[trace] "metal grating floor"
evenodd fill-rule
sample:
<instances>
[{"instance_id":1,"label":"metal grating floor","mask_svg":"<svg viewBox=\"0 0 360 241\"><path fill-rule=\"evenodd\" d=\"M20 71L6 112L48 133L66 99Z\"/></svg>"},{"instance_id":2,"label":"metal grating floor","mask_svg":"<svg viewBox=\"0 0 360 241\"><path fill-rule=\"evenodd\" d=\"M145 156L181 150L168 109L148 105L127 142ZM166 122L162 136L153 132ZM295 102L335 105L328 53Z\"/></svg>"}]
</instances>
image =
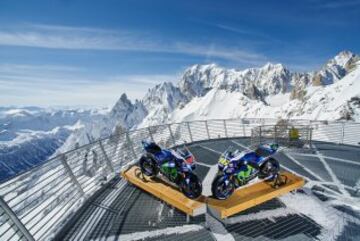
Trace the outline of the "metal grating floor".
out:
<instances>
[{"instance_id":1,"label":"metal grating floor","mask_svg":"<svg viewBox=\"0 0 360 241\"><path fill-rule=\"evenodd\" d=\"M360 212L349 207L343 197L347 196L350 200L358 200L359 196L355 184L360 182L360 165L354 164L354 156L358 155L360 148L352 147L346 149L346 153L354 149L354 154L347 154L352 162L340 161L338 153L326 151L331 148L342 148L335 144L322 144L316 143L315 147L319 144L318 154L307 154L290 152L278 155L279 162L284 168L304 176L311 185L293 194L288 194L283 198L275 199L240 213L222 221L216 220L208 221L208 215L204 215L188 220L184 214L177 210L170 207L159 200L127 183L119 178L114 179L111 183L100 190L89 204L83 207L61 232L57 235L56 240L153 240L189 240L193 241L200 240L270 240L359 240L360 234ZM233 141L238 142L244 146L250 141L242 139L235 140L222 140L197 143L190 147L199 163L197 171L200 178L204 180L208 174L211 166L215 165L218 157L218 152L222 152L229 145L235 146ZM311 206L323 208L319 214L311 212ZM318 215L325 215L329 220L323 220ZM336 219L347 221L337 224ZM299 202L299 208L293 205ZM302 207L310 211L302 211ZM322 161L318 155L323 155Z\"/></svg>"}]
</instances>

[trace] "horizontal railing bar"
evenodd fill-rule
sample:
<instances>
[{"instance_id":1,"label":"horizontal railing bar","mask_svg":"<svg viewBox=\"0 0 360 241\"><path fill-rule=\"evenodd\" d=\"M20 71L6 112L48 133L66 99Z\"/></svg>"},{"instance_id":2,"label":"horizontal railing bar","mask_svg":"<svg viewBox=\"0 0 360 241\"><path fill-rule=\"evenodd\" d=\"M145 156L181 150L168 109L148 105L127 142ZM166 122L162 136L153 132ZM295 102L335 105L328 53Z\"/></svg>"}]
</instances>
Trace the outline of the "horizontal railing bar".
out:
<instances>
[{"instance_id":1,"label":"horizontal railing bar","mask_svg":"<svg viewBox=\"0 0 360 241\"><path fill-rule=\"evenodd\" d=\"M13 176L8 179L2 180L0 183L0 190L1 190L17 181L23 181L21 180L17 180L22 178L26 179L26 176L35 171L35 172L41 169L45 168L51 164L55 164L58 157L57 155L57 157L45 161L40 163L25 171Z\"/></svg>"},{"instance_id":2,"label":"horizontal railing bar","mask_svg":"<svg viewBox=\"0 0 360 241\"><path fill-rule=\"evenodd\" d=\"M34 239L32 235L31 235L29 231L8 205L2 198L0 195L0 206L9 218L16 226L18 230L19 231L25 236L28 241L34 241Z\"/></svg>"},{"instance_id":3,"label":"horizontal railing bar","mask_svg":"<svg viewBox=\"0 0 360 241\"><path fill-rule=\"evenodd\" d=\"M16 225L13 223L10 225L9 226L9 227L1 233L0 234L0 240L2 240L2 238L6 233L7 235L7 232L11 229L15 229L16 228L17 229ZM6 221L9 221L9 219L8 217Z\"/></svg>"},{"instance_id":4,"label":"horizontal railing bar","mask_svg":"<svg viewBox=\"0 0 360 241\"><path fill-rule=\"evenodd\" d=\"M37 201L37 199L33 199L33 200L17 210L15 211L20 212L24 210L30 206L32 204ZM64 184L59 182L57 186L56 184L56 188L59 188L55 191L58 191L62 189L64 187L61 185L65 185L71 182L72 181L69 181ZM23 203L21 202L20 202L16 203L17 204L11 206L12 209L14 209L19 205ZM54 189L48 190L42 195L45 195L49 193L51 190L53 193ZM37 203L40 204L36 206L32 208L31 209L31 210L41 205L43 203ZM55 186L54 187L55 189Z\"/></svg>"},{"instance_id":5,"label":"horizontal railing bar","mask_svg":"<svg viewBox=\"0 0 360 241\"><path fill-rule=\"evenodd\" d=\"M15 231L14 232L6 241L8 241L12 240L15 235L19 235L19 239L21 237L23 237L23 234L22 236L20 230L17 230Z\"/></svg>"},{"instance_id":6,"label":"horizontal railing bar","mask_svg":"<svg viewBox=\"0 0 360 241\"><path fill-rule=\"evenodd\" d=\"M43 202L38 203L35 207L33 207L25 212L24 214L20 215L21 219L25 219L28 215L34 211L39 207L45 203L45 201ZM71 180L70 180L64 184L60 185L56 191L57 192L58 192L63 189L66 188L69 183L71 183ZM30 205L26 205L26 206L18 210L18 212L22 211ZM34 217L39 213L34 213L36 214L32 217ZM58 197L52 197L55 199ZM47 199L47 201L50 200L52 199ZM49 205L45 206L48 207L48 206ZM50 198L52 198L51 196ZM34 199L33 201L35 201Z\"/></svg>"},{"instance_id":7,"label":"horizontal railing bar","mask_svg":"<svg viewBox=\"0 0 360 241\"><path fill-rule=\"evenodd\" d=\"M33 224L29 227L29 231L30 231L43 220L44 220L44 218L49 216L50 213L54 211L54 209L52 210L45 216L39 219ZM69 198L67 198L67 202L62 206L66 206L68 204L69 200L73 200L74 197L78 195L82 196L78 192L74 191L70 194ZM38 217L39 213L38 213L33 217L32 218L32 219L27 221L26 223L25 221L25 225L30 225L30 221L34 221L32 220L36 217ZM55 201L54 199L48 206L47 204L47 207ZM73 189L76 190L76 188Z\"/></svg>"},{"instance_id":8,"label":"horizontal railing bar","mask_svg":"<svg viewBox=\"0 0 360 241\"><path fill-rule=\"evenodd\" d=\"M66 207L69 203L73 201L73 203L69 208L68 207L64 213L63 211L63 214L67 212L72 206L74 204L78 201L75 197L78 195L82 196L80 195L82 194L76 193L66 202L66 204L59 210L57 210L59 211L55 213L49 218L52 219L54 217ZM40 223L40 221L42 221L45 219L42 219L34 225L28 230L32 230L35 226L36 225ZM36 234L40 231L42 226L34 232L33 235L36 236ZM61 219L57 219L55 220L59 220Z\"/></svg>"},{"instance_id":9,"label":"horizontal railing bar","mask_svg":"<svg viewBox=\"0 0 360 241\"><path fill-rule=\"evenodd\" d=\"M62 220L62 218L65 214L65 213L69 212L67 211L72 208L75 203L76 205L76 199L70 206L70 207L65 210L66 211L61 213L63 214L58 218L58 220ZM50 225L49 229L48 227L43 234L43 236L42 234L39 238L40 241L44 236L45 235L49 232L49 231L51 227ZM56 213L57 215L60 211L60 209L58 213ZM70 202L66 203L69 204L69 203Z\"/></svg>"},{"instance_id":10,"label":"horizontal railing bar","mask_svg":"<svg viewBox=\"0 0 360 241\"><path fill-rule=\"evenodd\" d=\"M26 192L25 192L21 193L21 194L11 198L12 199L8 199L5 201L9 203L15 199L20 197L21 196L26 194ZM50 181L51 182L45 183L46 184L40 187L43 188L44 188L51 184L58 179L55 178ZM58 171L52 174L51 176L55 175L56 174L60 174L58 173L62 170ZM37 192L42 190L43 189L38 189L38 190L32 193L32 194L37 193ZM40 182L36 184L39 184L42 183L44 181L48 179L45 179ZM24 198L20 201L22 201L28 198L28 196ZM36 186L31 187L33 188L38 188L38 186L36 185Z\"/></svg>"},{"instance_id":11,"label":"horizontal railing bar","mask_svg":"<svg viewBox=\"0 0 360 241\"><path fill-rule=\"evenodd\" d=\"M11 190L5 193L0 194L4 197L12 192L16 189L19 189L28 184L27 182L23 182L23 183L16 187L15 187ZM62 170L63 170L63 168L59 170L58 170L54 173L53 173L49 176L48 176L38 183L37 184L37 185L43 182L44 181L48 180L48 178L52 177L54 175ZM34 187L36 186L31 186ZM8 201L10 201L9 199Z\"/></svg>"},{"instance_id":12,"label":"horizontal railing bar","mask_svg":"<svg viewBox=\"0 0 360 241\"><path fill-rule=\"evenodd\" d=\"M24 177L24 180L16 180L10 182L6 185L2 186L0 186L0 190L5 189L7 189L8 186L13 185L14 185L14 188L8 191L7 193L3 194L1 195L5 195L9 192L10 192L15 188L20 188L18 187L20 186L15 184L15 182L23 182L20 185L21 186L25 185L28 183L24 181L28 178L30 177ZM36 172L42 170L40 171L45 171L46 174L46 171L44 170L38 169L37 168ZM42 175L38 174L40 175L35 175L38 176L40 177L44 175ZM49 169L49 170L54 169L54 167L50 168ZM61 165L57 165L55 168L60 166ZM27 173L28 176L31 173ZM40 167L42 168L44 167ZM45 170L45 166L44 168ZM16 177L14 178L16 179Z\"/></svg>"}]
</instances>

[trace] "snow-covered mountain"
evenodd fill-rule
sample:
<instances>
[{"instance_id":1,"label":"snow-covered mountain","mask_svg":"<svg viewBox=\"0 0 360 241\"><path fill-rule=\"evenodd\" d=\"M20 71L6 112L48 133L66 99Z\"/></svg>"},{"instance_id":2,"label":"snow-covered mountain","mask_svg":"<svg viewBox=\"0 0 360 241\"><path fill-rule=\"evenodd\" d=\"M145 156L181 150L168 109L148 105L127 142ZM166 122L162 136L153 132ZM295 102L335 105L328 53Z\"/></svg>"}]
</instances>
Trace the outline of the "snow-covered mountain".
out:
<instances>
[{"instance_id":1,"label":"snow-covered mountain","mask_svg":"<svg viewBox=\"0 0 360 241\"><path fill-rule=\"evenodd\" d=\"M280 64L269 64L257 69L248 69L241 71L224 69L215 65L193 66L186 71L179 84L179 88L185 91L189 89L188 93L198 93L192 96L188 95L190 102L186 104L184 108L178 108L169 115L168 122L199 119L252 117L271 118L288 118L334 120L343 119L360 121L359 115L360 79L359 73L360 69L359 56L347 51L340 53L332 59L317 72L303 73L292 72ZM147 122L140 125L145 126Z\"/></svg>"},{"instance_id":2,"label":"snow-covered mountain","mask_svg":"<svg viewBox=\"0 0 360 241\"><path fill-rule=\"evenodd\" d=\"M42 111L41 115L35 114L40 111L36 108L20 109L0 109L0 149L6 150L10 145L20 145L18 140L23 135L24 139L37 145L35 139L42 140L51 139L53 144L50 152L41 152L42 147L33 148L35 152L44 153L34 155L43 161L48 157L90 142L98 138L107 136L125 129L132 129L165 123L187 121L200 119L239 118L288 118L334 120L342 119L360 121L360 57L348 51L343 51L328 61L320 70L306 73L296 72L291 71L281 64L268 63L261 67L241 70L224 68L215 64L203 65L195 65L186 69L177 83L165 82L157 85L150 89L141 100L131 101L123 93L110 111L81 111L77 110L57 111ZM36 131L34 133L26 134L28 130Z\"/></svg>"},{"instance_id":3,"label":"snow-covered mountain","mask_svg":"<svg viewBox=\"0 0 360 241\"><path fill-rule=\"evenodd\" d=\"M195 65L187 69L176 86L171 87L172 92L166 94L171 96L175 93L178 98L171 103L179 103L175 109L172 105L172 113L162 112L161 120L156 123L146 118L137 126L146 126L166 122L177 122L185 120L220 118L258 117L267 118L303 118L336 120L341 119L348 119L359 120L357 113L357 99L360 93L360 88L350 92L346 86L360 82L358 74L359 68L359 56L347 51L343 51L330 60L318 71L306 73L291 72L283 64L273 64L269 63L259 68L253 68L242 70L222 68L214 64L208 65ZM168 101L162 101L163 105L158 104L156 108L159 109L163 106L168 106ZM146 109L151 110L153 106L145 105ZM341 97L341 101L335 102L333 100Z\"/></svg>"},{"instance_id":4,"label":"snow-covered mountain","mask_svg":"<svg viewBox=\"0 0 360 241\"><path fill-rule=\"evenodd\" d=\"M34 107L13 108L11 107L2 107L0 110L0 180L37 165L55 154L57 150L61 147L71 134L83 128L84 123L88 123L96 120L106 115L108 111L104 110L65 109L46 109Z\"/></svg>"},{"instance_id":5,"label":"snow-covered mountain","mask_svg":"<svg viewBox=\"0 0 360 241\"><path fill-rule=\"evenodd\" d=\"M360 69L359 56L347 51L343 51L327 62L320 70L306 73L295 72L291 71L281 64L268 63L259 68L251 68L243 70L235 69L226 69L215 64L203 65L195 65L186 69L177 83L165 82L157 85L150 89L141 100L137 100L133 104L124 93L108 115L99 122L90 122L82 129L72 135L66 143L66 149L72 146L85 144L88 140L88 136L94 139L114 132L117 127L132 129L171 122L189 121L198 119L227 118L290 118L335 120L339 119L354 120L360 121L359 114L359 104L360 88L350 88L360 82L358 73Z\"/></svg>"}]
</instances>

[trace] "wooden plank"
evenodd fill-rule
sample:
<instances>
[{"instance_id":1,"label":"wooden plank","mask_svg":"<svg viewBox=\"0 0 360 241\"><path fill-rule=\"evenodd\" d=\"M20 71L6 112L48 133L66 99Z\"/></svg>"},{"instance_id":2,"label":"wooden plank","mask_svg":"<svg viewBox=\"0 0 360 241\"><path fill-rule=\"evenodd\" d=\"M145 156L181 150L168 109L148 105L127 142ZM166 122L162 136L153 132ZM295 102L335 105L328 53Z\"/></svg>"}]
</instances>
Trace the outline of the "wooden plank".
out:
<instances>
[{"instance_id":1,"label":"wooden plank","mask_svg":"<svg viewBox=\"0 0 360 241\"><path fill-rule=\"evenodd\" d=\"M121 173L121 176L136 186L160 199L164 201L170 205L191 216L195 216L203 214L206 212L206 197L202 196L195 200L188 198L180 192L177 188L172 186L160 179L151 179L142 175L140 170L137 166L133 166L128 170Z\"/></svg>"},{"instance_id":2,"label":"wooden plank","mask_svg":"<svg viewBox=\"0 0 360 241\"><path fill-rule=\"evenodd\" d=\"M287 183L283 185L276 189L272 187L271 182L267 182L263 181L243 188L237 190L226 200L219 200L211 198L208 198L207 203L213 214L214 214L220 218L225 218L260 204L282 195L294 190L300 188L304 185L304 179L293 174L289 172L284 172L280 174L287 177Z\"/></svg>"},{"instance_id":3,"label":"wooden plank","mask_svg":"<svg viewBox=\"0 0 360 241\"><path fill-rule=\"evenodd\" d=\"M230 216L270 200L294 190L300 188L304 185L304 179L289 172L282 172L281 175L286 176L288 181L283 185L276 189L273 187L271 182L262 181L236 190L227 200L219 200L202 196L196 200L189 199L185 196L175 187L167 183L160 179L151 179L142 175L140 169L134 165L128 170L121 173L121 176L136 186L162 200L170 205L191 216L196 216L206 213L206 205L214 215L222 219Z\"/></svg>"}]
</instances>

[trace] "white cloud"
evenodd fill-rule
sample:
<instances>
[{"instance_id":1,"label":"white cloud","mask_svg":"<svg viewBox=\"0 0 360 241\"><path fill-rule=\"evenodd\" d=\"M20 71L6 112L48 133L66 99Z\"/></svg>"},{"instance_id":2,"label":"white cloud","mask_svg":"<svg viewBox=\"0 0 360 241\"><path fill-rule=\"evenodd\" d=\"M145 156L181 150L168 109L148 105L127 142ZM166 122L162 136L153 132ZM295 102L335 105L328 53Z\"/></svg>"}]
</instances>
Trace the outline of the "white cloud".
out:
<instances>
[{"instance_id":1,"label":"white cloud","mask_svg":"<svg viewBox=\"0 0 360 241\"><path fill-rule=\"evenodd\" d=\"M339 8L355 6L360 5L360 1L358 0L352 0L342 1L336 0L338 1L327 1L321 4L320 7L325 8Z\"/></svg>"},{"instance_id":2,"label":"white cloud","mask_svg":"<svg viewBox=\"0 0 360 241\"><path fill-rule=\"evenodd\" d=\"M159 83L166 81L174 81L179 78L175 75L120 75L97 78L86 75L86 71L80 68L76 68L69 66L39 65L21 65L1 64L0 69L0 106L14 105L61 106L87 105L92 106L112 106L117 100L122 93L126 92L130 99L141 99L148 89Z\"/></svg>"},{"instance_id":3,"label":"white cloud","mask_svg":"<svg viewBox=\"0 0 360 241\"><path fill-rule=\"evenodd\" d=\"M0 28L0 45L11 46L19 46L45 48L66 49L114 50L127 51L135 51L182 54L197 56L211 57L234 61L241 63L258 64L264 63L267 59L263 55L244 50L234 47L221 46L211 43L197 44L184 41L174 41L170 42L148 33L138 33L127 31L110 30L94 28L45 25L26 24L25 25L8 28L4 27Z\"/></svg>"}]
</instances>

